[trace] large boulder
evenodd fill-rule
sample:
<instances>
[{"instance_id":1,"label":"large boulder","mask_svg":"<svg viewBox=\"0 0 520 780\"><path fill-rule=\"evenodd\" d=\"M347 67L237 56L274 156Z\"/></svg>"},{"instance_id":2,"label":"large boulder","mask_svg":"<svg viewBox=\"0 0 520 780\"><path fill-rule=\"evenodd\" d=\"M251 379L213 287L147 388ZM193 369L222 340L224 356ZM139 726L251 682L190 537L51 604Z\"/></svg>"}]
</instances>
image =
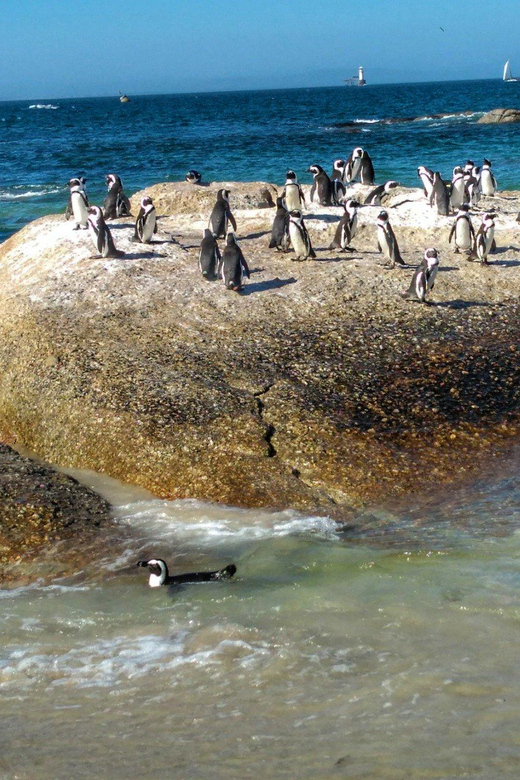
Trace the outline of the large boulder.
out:
<instances>
[{"instance_id":1,"label":"large boulder","mask_svg":"<svg viewBox=\"0 0 520 780\"><path fill-rule=\"evenodd\" d=\"M167 216L180 214L203 215L209 215L216 200L217 194L220 189L230 189L230 202L233 209L254 209L271 208L276 205L277 189L275 185L264 182L215 182L205 185L194 185L187 182L167 182L156 184L134 194L131 199L132 213L138 214L140 200L145 194L153 199L157 214Z\"/></svg>"},{"instance_id":2,"label":"large boulder","mask_svg":"<svg viewBox=\"0 0 520 780\"><path fill-rule=\"evenodd\" d=\"M520 109L508 108L510 109L495 109L483 115L478 121L478 123L485 124L508 123L520 122Z\"/></svg>"}]
</instances>

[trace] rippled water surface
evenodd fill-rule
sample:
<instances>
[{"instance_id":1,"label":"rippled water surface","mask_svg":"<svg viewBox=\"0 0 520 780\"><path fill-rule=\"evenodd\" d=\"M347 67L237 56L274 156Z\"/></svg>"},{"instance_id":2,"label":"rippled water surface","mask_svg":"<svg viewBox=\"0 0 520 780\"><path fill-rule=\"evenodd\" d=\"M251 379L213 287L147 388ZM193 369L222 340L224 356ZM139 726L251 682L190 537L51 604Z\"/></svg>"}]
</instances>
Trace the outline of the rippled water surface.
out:
<instances>
[{"instance_id":1,"label":"rippled water surface","mask_svg":"<svg viewBox=\"0 0 520 780\"><path fill-rule=\"evenodd\" d=\"M520 765L518 652L520 629L520 482L517 456L491 479L397 510L374 509L374 529L369 539L345 534L326 518L304 517L292 512L272 514L186 502L168 502L91 475L85 477L116 503L118 521L134 531L126 550L113 552L70 579L0 592L0 607L4 640L0 653L0 778L160 778L516 778ZM187 586L172 593L146 587L146 573L134 566L137 558L153 553L166 557L176 572L237 562L236 581Z\"/></svg>"}]
</instances>

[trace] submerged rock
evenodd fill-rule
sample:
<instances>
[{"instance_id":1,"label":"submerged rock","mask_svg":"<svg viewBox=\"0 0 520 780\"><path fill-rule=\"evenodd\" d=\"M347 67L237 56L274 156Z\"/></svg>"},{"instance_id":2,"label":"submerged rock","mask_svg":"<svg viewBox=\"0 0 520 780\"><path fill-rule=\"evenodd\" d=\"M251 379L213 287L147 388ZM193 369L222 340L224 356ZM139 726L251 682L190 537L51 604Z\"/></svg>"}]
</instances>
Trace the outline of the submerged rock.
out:
<instances>
[{"instance_id":1,"label":"submerged rock","mask_svg":"<svg viewBox=\"0 0 520 780\"><path fill-rule=\"evenodd\" d=\"M485 124L507 123L520 122L520 109L508 108L510 109L495 109L485 114L478 121L478 123Z\"/></svg>"}]
</instances>

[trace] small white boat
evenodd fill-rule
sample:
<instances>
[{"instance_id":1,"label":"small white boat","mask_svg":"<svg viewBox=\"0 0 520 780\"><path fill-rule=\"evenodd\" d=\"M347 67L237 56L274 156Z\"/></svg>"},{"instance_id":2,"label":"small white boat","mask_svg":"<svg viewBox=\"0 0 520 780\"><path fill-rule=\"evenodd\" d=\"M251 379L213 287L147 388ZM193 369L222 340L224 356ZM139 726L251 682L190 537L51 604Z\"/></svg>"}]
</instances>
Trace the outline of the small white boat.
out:
<instances>
[{"instance_id":1,"label":"small white boat","mask_svg":"<svg viewBox=\"0 0 520 780\"><path fill-rule=\"evenodd\" d=\"M513 77L510 65L510 59L504 64L503 77L503 82L520 82L520 78Z\"/></svg>"},{"instance_id":2,"label":"small white boat","mask_svg":"<svg viewBox=\"0 0 520 780\"><path fill-rule=\"evenodd\" d=\"M126 103L130 102L130 98L125 94L120 93L120 99L119 97L120 102L125 103Z\"/></svg>"}]
</instances>

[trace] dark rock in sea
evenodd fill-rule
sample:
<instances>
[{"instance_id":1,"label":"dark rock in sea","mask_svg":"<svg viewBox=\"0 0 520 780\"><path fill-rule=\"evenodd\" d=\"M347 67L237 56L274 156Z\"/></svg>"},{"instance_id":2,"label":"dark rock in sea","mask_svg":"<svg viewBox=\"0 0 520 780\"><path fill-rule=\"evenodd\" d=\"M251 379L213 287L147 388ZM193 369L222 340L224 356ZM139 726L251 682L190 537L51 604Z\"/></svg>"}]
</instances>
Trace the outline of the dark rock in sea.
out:
<instances>
[{"instance_id":1,"label":"dark rock in sea","mask_svg":"<svg viewBox=\"0 0 520 780\"><path fill-rule=\"evenodd\" d=\"M508 108L510 109L495 109L485 114L478 121L478 123L486 124L509 123L520 122L520 109Z\"/></svg>"}]
</instances>

